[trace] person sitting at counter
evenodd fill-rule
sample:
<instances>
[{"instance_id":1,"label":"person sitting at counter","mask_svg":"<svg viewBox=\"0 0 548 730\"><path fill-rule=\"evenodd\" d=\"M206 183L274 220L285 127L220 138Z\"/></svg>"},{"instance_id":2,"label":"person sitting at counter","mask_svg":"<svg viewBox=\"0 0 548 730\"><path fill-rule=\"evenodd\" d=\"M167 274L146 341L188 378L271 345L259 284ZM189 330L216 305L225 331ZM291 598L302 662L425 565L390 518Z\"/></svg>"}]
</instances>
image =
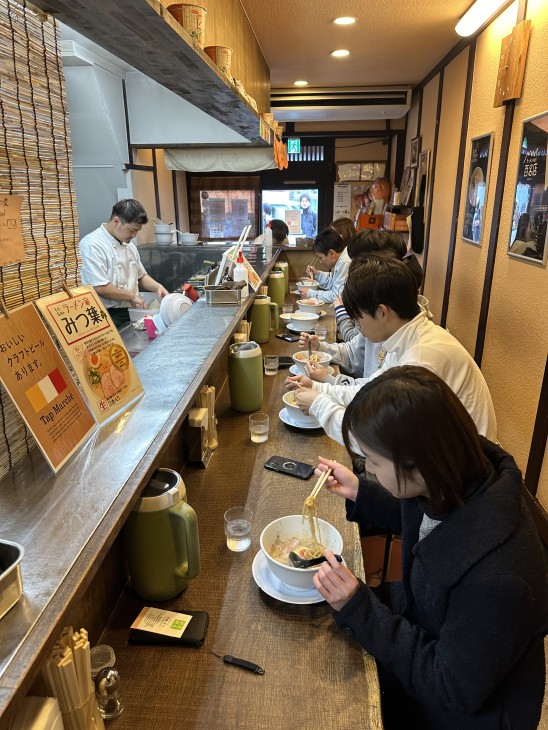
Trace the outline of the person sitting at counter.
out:
<instances>
[{"instance_id":1,"label":"person sitting at counter","mask_svg":"<svg viewBox=\"0 0 548 730\"><path fill-rule=\"evenodd\" d=\"M287 245L288 241L289 229L286 223L280 219L273 219L268 222L266 227L270 229L272 233L272 241L273 245ZM258 237L254 239L253 244L256 245L265 245L265 237L266 233L262 233Z\"/></svg>"},{"instance_id":2,"label":"person sitting at counter","mask_svg":"<svg viewBox=\"0 0 548 730\"><path fill-rule=\"evenodd\" d=\"M320 271L312 265L307 266L306 275L317 281L322 289L317 291L306 287L299 288L301 297L306 298L313 297L325 303L331 303L338 296L344 285L348 274L350 259L347 253L345 244L339 232L330 227L321 231L314 240L313 249L321 264L327 268L327 272Z\"/></svg>"},{"instance_id":3,"label":"person sitting at counter","mask_svg":"<svg viewBox=\"0 0 548 730\"><path fill-rule=\"evenodd\" d=\"M336 219L331 222L330 226L339 232L346 246L347 246L352 238L356 232L355 228L354 223L351 218L346 217L342 217Z\"/></svg>"},{"instance_id":4,"label":"person sitting at counter","mask_svg":"<svg viewBox=\"0 0 548 730\"><path fill-rule=\"evenodd\" d=\"M168 294L167 290L147 273L141 262L138 250L132 240L148 221L145 209L137 200L126 199L117 202L113 207L109 221L87 235L79 243L82 262L81 278L83 283L93 286L117 328L129 321L129 307L144 308L145 302L139 291L155 292L160 299Z\"/></svg>"},{"instance_id":5,"label":"person sitting at counter","mask_svg":"<svg viewBox=\"0 0 548 730\"><path fill-rule=\"evenodd\" d=\"M380 589L369 589L326 549L326 559L314 579L315 587L334 610L335 624L376 659L378 665L384 726L388 730L495 730L504 729L534 730L540 721L545 681L544 637L548 631L548 580L542 546L522 494L522 476L513 458L500 447L479 436L473 420L451 389L435 374L423 367L394 367L364 386L347 408L342 427L348 452L361 451L378 483L359 476L337 462L320 457L317 475L330 468L326 491L345 499L348 521L373 521L403 536L402 582L383 584Z\"/></svg>"},{"instance_id":6,"label":"person sitting at counter","mask_svg":"<svg viewBox=\"0 0 548 730\"><path fill-rule=\"evenodd\" d=\"M326 382L327 370L322 366L312 362L307 365L308 375L297 375L286 380L287 388L299 388L295 398L302 411L314 416L330 437L342 443L342 421L346 407L367 382L377 377L384 371L399 365L416 365L425 367L439 375L456 394L470 414L479 432L492 440L496 440L497 431L495 414L489 390L480 369L465 348L448 332L428 319L427 312L418 304L416 282L408 268L400 261L381 254L371 254L359 265L353 266L344 288L342 297L346 310L357 323L362 334L370 343L383 343L378 353L377 370L368 377L355 379L353 384L331 384Z\"/></svg>"}]
</instances>

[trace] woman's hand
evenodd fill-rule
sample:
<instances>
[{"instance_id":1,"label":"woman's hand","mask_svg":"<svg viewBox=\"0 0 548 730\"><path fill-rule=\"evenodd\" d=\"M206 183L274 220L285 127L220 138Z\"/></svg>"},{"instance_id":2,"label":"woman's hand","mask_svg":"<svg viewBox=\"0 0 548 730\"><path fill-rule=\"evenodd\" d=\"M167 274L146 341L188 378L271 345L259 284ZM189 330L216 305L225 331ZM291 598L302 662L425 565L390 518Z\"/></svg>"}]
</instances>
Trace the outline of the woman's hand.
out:
<instances>
[{"instance_id":1,"label":"woman's hand","mask_svg":"<svg viewBox=\"0 0 548 730\"><path fill-rule=\"evenodd\" d=\"M347 567L336 560L333 553L329 550L325 548L324 553L327 559L326 562L321 563L319 570L313 579L315 587L322 596L332 607L335 611L340 611L357 592L359 588L359 582Z\"/></svg>"},{"instance_id":2,"label":"woman's hand","mask_svg":"<svg viewBox=\"0 0 548 730\"><path fill-rule=\"evenodd\" d=\"M298 406L302 412L308 416L310 407L316 398L321 394L319 391L310 389L303 389L295 392L295 400Z\"/></svg>"},{"instance_id":3,"label":"woman's hand","mask_svg":"<svg viewBox=\"0 0 548 730\"><path fill-rule=\"evenodd\" d=\"M296 390L300 388L311 388L313 383L311 379L304 375L299 374L295 376L287 376L285 383L285 387L289 390Z\"/></svg>"},{"instance_id":4,"label":"woman's hand","mask_svg":"<svg viewBox=\"0 0 548 730\"><path fill-rule=\"evenodd\" d=\"M305 370L307 374L313 381L319 382L323 382L327 379L328 373L327 368L318 363L313 360L309 360L305 366Z\"/></svg>"},{"instance_id":5,"label":"woman's hand","mask_svg":"<svg viewBox=\"0 0 548 730\"><path fill-rule=\"evenodd\" d=\"M303 349L308 349L308 344L310 340L311 346L313 351L320 351L319 342L319 338L315 335L310 334L305 332L301 332L299 336L299 347Z\"/></svg>"},{"instance_id":6,"label":"woman's hand","mask_svg":"<svg viewBox=\"0 0 548 730\"><path fill-rule=\"evenodd\" d=\"M357 476L350 469L334 460L330 460L320 456L319 459L319 464L314 473L319 476L330 467L331 473L327 479L324 486L330 492L351 501L355 501L358 492L359 480Z\"/></svg>"}]
</instances>

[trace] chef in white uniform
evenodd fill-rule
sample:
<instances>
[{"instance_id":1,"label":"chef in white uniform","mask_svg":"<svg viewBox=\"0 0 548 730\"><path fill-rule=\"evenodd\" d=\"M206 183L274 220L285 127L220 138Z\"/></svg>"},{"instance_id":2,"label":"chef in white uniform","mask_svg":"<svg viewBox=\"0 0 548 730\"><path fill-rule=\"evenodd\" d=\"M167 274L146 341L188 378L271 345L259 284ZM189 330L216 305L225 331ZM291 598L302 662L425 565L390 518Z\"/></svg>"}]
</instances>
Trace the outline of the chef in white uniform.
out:
<instances>
[{"instance_id":1,"label":"chef in white uniform","mask_svg":"<svg viewBox=\"0 0 548 730\"><path fill-rule=\"evenodd\" d=\"M168 294L167 290L147 273L141 262L138 250L132 240L148 221L146 211L138 201L131 199L124 199L114 204L109 221L87 235L80 242L80 252L82 260L81 278L83 283L93 286L117 327L129 321L129 308L144 308L145 302L139 291L155 292L160 299Z\"/></svg>"}]
</instances>

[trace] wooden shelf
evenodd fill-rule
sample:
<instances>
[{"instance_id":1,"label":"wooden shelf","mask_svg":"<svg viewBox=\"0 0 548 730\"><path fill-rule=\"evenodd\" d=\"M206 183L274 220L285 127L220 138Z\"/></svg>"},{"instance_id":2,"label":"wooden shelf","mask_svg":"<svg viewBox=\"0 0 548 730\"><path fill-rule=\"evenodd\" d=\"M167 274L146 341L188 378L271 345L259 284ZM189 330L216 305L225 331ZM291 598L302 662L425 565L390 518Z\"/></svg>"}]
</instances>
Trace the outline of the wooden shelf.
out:
<instances>
[{"instance_id":1,"label":"wooden shelf","mask_svg":"<svg viewBox=\"0 0 548 730\"><path fill-rule=\"evenodd\" d=\"M76 3L71 0L36 0L32 4L85 36L247 139L250 144L257 146L269 146L259 135L259 115L245 100L191 37L157 0L95 0L92 7L85 3Z\"/></svg>"}]
</instances>

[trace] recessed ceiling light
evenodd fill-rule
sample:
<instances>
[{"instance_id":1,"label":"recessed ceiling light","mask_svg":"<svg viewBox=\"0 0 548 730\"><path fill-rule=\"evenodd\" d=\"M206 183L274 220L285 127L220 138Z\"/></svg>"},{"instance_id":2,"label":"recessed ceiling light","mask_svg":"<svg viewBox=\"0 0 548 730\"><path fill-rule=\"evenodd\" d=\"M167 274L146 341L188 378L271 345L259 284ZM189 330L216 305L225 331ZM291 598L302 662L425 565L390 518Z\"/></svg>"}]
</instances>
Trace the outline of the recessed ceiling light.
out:
<instances>
[{"instance_id":1,"label":"recessed ceiling light","mask_svg":"<svg viewBox=\"0 0 548 730\"><path fill-rule=\"evenodd\" d=\"M305 80L298 80L294 82L295 87L296 86L304 86L308 85L308 82Z\"/></svg>"},{"instance_id":2,"label":"recessed ceiling light","mask_svg":"<svg viewBox=\"0 0 548 730\"><path fill-rule=\"evenodd\" d=\"M348 50L344 49L338 49L340 50L335 50L331 52L331 55L335 57L344 57L349 55L350 53Z\"/></svg>"},{"instance_id":3,"label":"recessed ceiling light","mask_svg":"<svg viewBox=\"0 0 548 730\"><path fill-rule=\"evenodd\" d=\"M357 19L354 17L345 16L343 17L339 17L333 20L333 24L334 23L338 25L350 25L356 23Z\"/></svg>"}]
</instances>

